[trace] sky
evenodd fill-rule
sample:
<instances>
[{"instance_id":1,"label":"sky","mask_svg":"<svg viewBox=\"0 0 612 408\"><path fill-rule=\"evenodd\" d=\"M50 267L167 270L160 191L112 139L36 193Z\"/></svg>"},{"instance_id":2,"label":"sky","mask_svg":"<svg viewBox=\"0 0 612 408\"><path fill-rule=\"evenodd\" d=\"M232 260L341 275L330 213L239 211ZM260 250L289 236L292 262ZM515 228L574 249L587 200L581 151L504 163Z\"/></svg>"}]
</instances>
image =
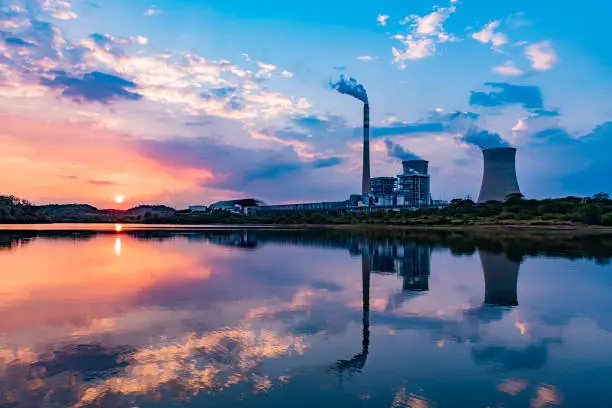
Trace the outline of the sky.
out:
<instances>
[{"instance_id":1,"label":"sky","mask_svg":"<svg viewBox=\"0 0 612 408\"><path fill-rule=\"evenodd\" d=\"M371 113L372 176L392 176L402 171L398 152L429 160L433 199L477 197L482 173L482 147L516 146L518 182L525 196L537 198L612 192L608 155L612 147L612 50L607 43L606 17L612 10L612 4L599 0L581 2L549 1L432 0L357 2L345 0L305 2L193 0L122 1L116 0L0 0L0 137L2 141L0 194L13 194L37 203L89 203L101 208L127 208L140 204L164 204L180 208L233 198L256 197L268 203L343 200L360 190L362 102L329 87L343 75L357 80L367 91Z\"/></svg>"}]
</instances>

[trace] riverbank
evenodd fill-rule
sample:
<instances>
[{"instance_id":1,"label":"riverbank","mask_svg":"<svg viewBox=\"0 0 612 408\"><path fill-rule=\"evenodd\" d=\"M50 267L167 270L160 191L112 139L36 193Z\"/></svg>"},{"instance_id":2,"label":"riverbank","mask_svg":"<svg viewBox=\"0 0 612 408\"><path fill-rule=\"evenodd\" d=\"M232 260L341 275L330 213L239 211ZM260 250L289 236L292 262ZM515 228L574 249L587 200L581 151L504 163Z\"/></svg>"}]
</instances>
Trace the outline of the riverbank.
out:
<instances>
[{"instance_id":1,"label":"riverbank","mask_svg":"<svg viewBox=\"0 0 612 408\"><path fill-rule=\"evenodd\" d=\"M558 234L569 235L602 234L612 234L612 227L575 224L527 224L523 223L507 224L442 225L400 225L378 224L260 224L232 223L214 224L132 223L110 222L88 222L82 223L66 222L44 223L20 223L0 224L0 231L76 231L121 232L131 230L161 230L189 231L206 230L260 230L264 229L269 230L277 229L282 230L337 230L361 232L401 232L459 232L479 234L516 234L520 233L535 234Z\"/></svg>"}]
</instances>

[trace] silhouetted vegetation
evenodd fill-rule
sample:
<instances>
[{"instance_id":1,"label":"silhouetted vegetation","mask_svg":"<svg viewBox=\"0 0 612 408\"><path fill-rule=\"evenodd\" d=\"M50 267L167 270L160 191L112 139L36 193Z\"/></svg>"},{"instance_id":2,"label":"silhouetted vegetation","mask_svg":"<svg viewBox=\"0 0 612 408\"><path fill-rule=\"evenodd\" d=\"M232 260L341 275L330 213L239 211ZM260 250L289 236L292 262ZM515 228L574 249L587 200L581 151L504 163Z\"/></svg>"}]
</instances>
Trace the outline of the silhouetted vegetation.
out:
<instances>
[{"instance_id":1,"label":"silhouetted vegetation","mask_svg":"<svg viewBox=\"0 0 612 408\"><path fill-rule=\"evenodd\" d=\"M412 243L433 248L447 248L456 256L470 256L479 251L501 254L516 262L521 262L524 258L544 256L571 259L588 259L600 264L609 264L612 257L612 233L603 231L596 234L582 234L578 231L570 231L554 234L530 230L526 231L490 231L486 229L473 231L457 230L373 229L353 229L309 228L305 229L277 228L272 229L262 228L234 228L197 230L177 227L163 230L146 230L124 231L120 233L135 239L146 241L162 241L180 239L186 239L192 242L199 241L246 250L251 250L267 243L272 243L291 246L307 246L337 248L345 248L355 255L359 255L364 246L373 245L380 247ZM11 250L39 239L70 240L89 240L104 234L118 234L115 230L97 231L0 231L0 250Z\"/></svg>"},{"instance_id":2,"label":"silhouetted vegetation","mask_svg":"<svg viewBox=\"0 0 612 408\"><path fill-rule=\"evenodd\" d=\"M452 200L446 208L430 208L414 210L333 213L317 212L293 212L244 215L223 211L200 212L178 211L166 206L141 206L126 210L101 210L89 205L55 205L35 206L24 200L12 196L0 198L0 223L13 223L53 222L62 223L104 223L111 222L157 224L232 225L238 224L257 225L267 224L284 225L377 225L400 226L441 226L456 227L480 225L515 226L573 226L580 225L603 226L612 226L612 201L607 193L599 193L589 198L572 197L538 200L526 199L519 194L509 196L505 202L492 202L477 204L470 200L462 199Z\"/></svg>"},{"instance_id":3,"label":"silhouetted vegetation","mask_svg":"<svg viewBox=\"0 0 612 408\"><path fill-rule=\"evenodd\" d=\"M29 202L11 195L12 196L0 196L0 223L24 223L43 222L46 220L41 215L37 208L35 207Z\"/></svg>"}]
</instances>

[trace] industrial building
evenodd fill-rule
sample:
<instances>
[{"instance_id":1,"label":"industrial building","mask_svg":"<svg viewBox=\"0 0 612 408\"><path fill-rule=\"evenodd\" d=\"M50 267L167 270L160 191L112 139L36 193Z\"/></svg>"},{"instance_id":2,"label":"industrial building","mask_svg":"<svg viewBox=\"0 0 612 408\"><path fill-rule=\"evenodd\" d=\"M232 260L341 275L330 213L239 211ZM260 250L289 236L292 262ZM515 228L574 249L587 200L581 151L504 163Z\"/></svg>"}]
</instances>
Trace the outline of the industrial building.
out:
<instances>
[{"instance_id":1,"label":"industrial building","mask_svg":"<svg viewBox=\"0 0 612 408\"><path fill-rule=\"evenodd\" d=\"M483 150L484 166L482 183L478 201L478 203L485 203L488 201L505 201L508 196L512 194L520 194L516 173L516 148L504 147L502 148L492 148Z\"/></svg>"},{"instance_id":2,"label":"industrial building","mask_svg":"<svg viewBox=\"0 0 612 408\"><path fill-rule=\"evenodd\" d=\"M428 162L424 160L408 160L402 162L402 173L395 177L377 177L371 179L372 193L375 207L404 207L417 208L431 206L432 204L430 189L430 177L428 173Z\"/></svg>"}]
</instances>

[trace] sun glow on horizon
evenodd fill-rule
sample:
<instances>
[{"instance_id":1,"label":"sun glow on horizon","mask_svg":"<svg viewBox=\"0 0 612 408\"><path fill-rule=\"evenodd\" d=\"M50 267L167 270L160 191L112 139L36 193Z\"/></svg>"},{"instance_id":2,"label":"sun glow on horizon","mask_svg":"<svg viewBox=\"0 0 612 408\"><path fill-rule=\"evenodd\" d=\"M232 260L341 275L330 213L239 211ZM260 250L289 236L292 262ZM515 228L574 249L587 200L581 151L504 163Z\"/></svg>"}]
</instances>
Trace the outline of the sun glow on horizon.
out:
<instances>
[{"instance_id":1,"label":"sun glow on horizon","mask_svg":"<svg viewBox=\"0 0 612 408\"><path fill-rule=\"evenodd\" d=\"M124 202L125 200L125 196L122 194L117 194L114 199L117 204L120 204Z\"/></svg>"}]
</instances>

